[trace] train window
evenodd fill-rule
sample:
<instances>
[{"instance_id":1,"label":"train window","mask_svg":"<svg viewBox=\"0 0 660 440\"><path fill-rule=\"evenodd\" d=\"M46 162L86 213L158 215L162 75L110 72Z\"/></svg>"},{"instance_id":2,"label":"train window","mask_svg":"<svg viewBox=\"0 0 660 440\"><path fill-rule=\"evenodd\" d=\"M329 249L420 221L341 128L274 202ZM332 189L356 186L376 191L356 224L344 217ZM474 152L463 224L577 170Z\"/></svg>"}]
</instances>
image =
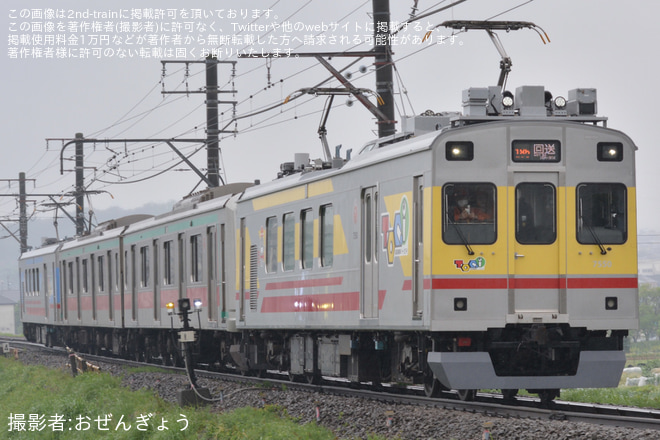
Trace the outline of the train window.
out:
<instances>
[{"instance_id":1,"label":"train window","mask_svg":"<svg viewBox=\"0 0 660 440\"><path fill-rule=\"evenodd\" d=\"M197 234L190 237L191 249L191 282L197 282L202 281L202 263L203 259L201 238L201 234Z\"/></svg>"},{"instance_id":2,"label":"train window","mask_svg":"<svg viewBox=\"0 0 660 440\"><path fill-rule=\"evenodd\" d=\"M82 263L82 289L83 293L88 293L89 289L88 278L88 260L83 258Z\"/></svg>"},{"instance_id":3,"label":"train window","mask_svg":"<svg viewBox=\"0 0 660 440\"><path fill-rule=\"evenodd\" d=\"M443 237L444 242L448 244L468 245L472 244L493 244L496 240L496 202L496 186L490 183L448 183L443 189L444 210Z\"/></svg>"},{"instance_id":4,"label":"train window","mask_svg":"<svg viewBox=\"0 0 660 440\"><path fill-rule=\"evenodd\" d=\"M472 142L464 141L466 142L457 142L451 141L446 143L446 160L451 161L469 161L473 160L474 156L474 146Z\"/></svg>"},{"instance_id":5,"label":"train window","mask_svg":"<svg viewBox=\"0 0 660 440\"><path fill-rule=\"evenodd\" d=\"M556 228L556 198L555 187L549 183L529 182L519 184L516 188L516 240L522 244L550 244L555 242L557 233Z\"/></svg>"},{"instance_id":6,"label":"train window","mask_svg":"<svg viewBox=\"0 0 660 440\"><path fill-rule=\"evenodd\" d=\"M149 268L150 264L149 259L149 249L146 245L140 248L140 281L141 287L147 287L149 284Z\"/></svg>"},{"instance_id":7,"label":"train window","mask_svg":"<svg viewBox=\"0 0 660 440\"><path fill-rule=\"evenodd\" d=\"M164 285L173 285L173 259L172 246L173 242L171 240L163 243L163 281Z\"/></svg>"},{"instance_id":8,"label":"train window","mask_svg":"<svg viewBox=\"0 0 660 440\"><path fill-rule=\"evenodd\" d=\"M302 237L301 243L302 267L306 269L313 267L313 242L314 238L313 227L314 222L313 217L313 212L310 208L301 212L301 219L302 229L301 233Z\"/></svg>"},{"instance_id":9,"label":"train window","mask_svg":"<svg viewBox=\"0 0 660 440\"><path fill-rule=\"evenodd\" d=\"M104 292L104 257L102 256L98 256L98 288L100 292Z\"/></svg>"},{"instance_id":10,"label":"train window","mask_svg":"<svg viewBox=\"0 0 660 440\"><path fill-rule=\"evenodd\" d=\"M68 265L68 278L69 282L68 287L68 293L72 295L74 292L74 273L73 262L69 262Z\"/></svg>"},{"instance_id":11,"label":"train window","mask_svg":"<svg viewBox=\"0 0 660 440\"><path fill-rule=\"evenodd\" d=\"M108 250L107 255L107 268L108 284L107 289L108 293L112 293L113 285L113 275L112 256L112 252ZM116 268L115 266L115 270L116 272Z\"/></svg>"},{"instance_id":12,"label":"train window","mask_svg":"<svg viewBox=\"0 0 660 440\"><path fill-rule=\"evenodd\" d=\"M582 244L621 244L627 240L627 197L626 188L623 184L611 183L585 183L577 186L577 241Z\"/></svg>"},{"instance_id":13,"label":"train window","mask_svg":"<svg viewBox=\"0 0 660 440\"><path fill-rule=\"evenodd\" d=\"M119 291L120 282L120 278L119 277L121 268L120 268L119 264L119 260L118 253L115 253L115 266L114 264L115 270L115 291Z\"/></svg>"},{"instance_id":14,"label":"train window","mask_svg":"<svg viewBox=\"0 0 660 440\"><path fill-rule=\"evenodd\" d=\"M333 254L334 226L333 209L332 205L323 205L320 210L320 219L321 229L320 233L321 245L321 266L326 267L332 266L333 262Z\"/></svg>"},{"instance_id":15,"label":"train window","mask_svg":"<svg viewBox=\"0 0 660 440\"><path fill-rule=\"evenodd\" d=\"M277 237L278 226L276 217L269 217L266 221L266 271L269 273L273 273L277 272L277 246L278 242Z\"/></svg>"},{"instance_id":16,"label":"train window","mask_svg":"<svg viewBox=\"0 0 660 440\"><path fill-rule=\"evenodd\" d=\"M295 219L293 213L288 213L283 215L283 269L286 271L290 271L294 269L295 257Z\"/></svg>"},{"instance_id":17,"label":"train window","mask_svg":"<svg viewBox=\"0 0 660 440\"><path fill-rule=\"evenodd\" d=\"M129 284L128 280L129 276L129 255L128 251L124 251L124 285L125 289L128 289Z\"/></svg>"},{"instance_id":18,"label":"train window","mask_svg":"<svg viewBox=\"0 0 660 440\"><path fill-rule=\"evenodd\" d=\"M614 162L619 162L623 160L623 147L622 143L616 142L601 142L597 144L597 161Z\"/></svg>"}]
</instances>

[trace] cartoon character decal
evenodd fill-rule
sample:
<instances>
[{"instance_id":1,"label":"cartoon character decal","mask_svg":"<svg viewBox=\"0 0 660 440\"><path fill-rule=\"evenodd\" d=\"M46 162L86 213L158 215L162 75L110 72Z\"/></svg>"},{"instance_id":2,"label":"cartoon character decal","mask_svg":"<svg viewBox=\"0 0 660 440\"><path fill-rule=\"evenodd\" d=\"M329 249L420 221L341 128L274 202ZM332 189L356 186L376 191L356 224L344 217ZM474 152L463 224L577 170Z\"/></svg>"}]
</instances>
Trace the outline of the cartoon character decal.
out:
<instances>
[{"instance_id":1,"label":"cartoon character decal","mask_svg":"<svg viewBox=\"0 0 660 440\"><path fill-rule=\"evenodd\" d=\"M381 217L383 241L383 249L387 254L388 266L393 266L395 257L408 255L408 242L411 218L407 195L403 195L401 199L399 210L394 212L393 221L391 221L389 212L382 213Z\"/></svg>"}]
</instances>

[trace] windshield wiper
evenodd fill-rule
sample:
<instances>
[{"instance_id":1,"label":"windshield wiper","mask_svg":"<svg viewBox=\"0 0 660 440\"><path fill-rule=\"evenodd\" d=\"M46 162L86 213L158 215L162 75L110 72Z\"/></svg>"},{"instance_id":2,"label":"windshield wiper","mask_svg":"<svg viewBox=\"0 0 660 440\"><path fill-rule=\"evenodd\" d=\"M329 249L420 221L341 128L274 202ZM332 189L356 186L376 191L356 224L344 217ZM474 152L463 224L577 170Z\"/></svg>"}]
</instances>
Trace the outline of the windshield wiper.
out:
<instances>
[{"instance_id":1,"label":"windshield wiper","mask_svg":"<svg viewBox=\"0 0 660 440\"><path fill-rule=\"evenodd\" d=\"M597 245L599 246L601 255L606 255L607 251L592 226L586 223L582 217L581 221L582 220L584 225L589 231Z\"/></svg>"},{"instance_id":2,"label":"windshield wiper","mask_svg":"<svg viewBox=\"0 0 660 440\"><path fill-rule=\"evenodd\" d=\"M450 215L447 215L447 219L450 224L453 225L457 232L460 239L467 250L469 256L475 255L474 254L474 252L471 247L468 241L457 224L452 221L449 216Z\"/></svg>"}]
</instances>

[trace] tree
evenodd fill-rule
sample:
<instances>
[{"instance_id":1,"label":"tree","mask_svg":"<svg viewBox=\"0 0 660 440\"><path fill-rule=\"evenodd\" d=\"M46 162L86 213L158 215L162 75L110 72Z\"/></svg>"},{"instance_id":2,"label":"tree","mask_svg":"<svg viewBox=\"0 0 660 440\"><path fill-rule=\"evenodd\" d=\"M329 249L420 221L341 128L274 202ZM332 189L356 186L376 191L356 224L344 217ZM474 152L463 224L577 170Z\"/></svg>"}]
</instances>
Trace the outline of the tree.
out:
<instances>
[{"instance_id":1,"label":"tree","mask_svg":"<svg viewBox=\"0 0 660 440\"><path fill-rule=\"evenodd\" d=\"M648 285L640 285L639 294L639 329L637 332L637 340L643 335L646 340L660 336L660 288L653 288Z\"/></svg>"}]
</instances>

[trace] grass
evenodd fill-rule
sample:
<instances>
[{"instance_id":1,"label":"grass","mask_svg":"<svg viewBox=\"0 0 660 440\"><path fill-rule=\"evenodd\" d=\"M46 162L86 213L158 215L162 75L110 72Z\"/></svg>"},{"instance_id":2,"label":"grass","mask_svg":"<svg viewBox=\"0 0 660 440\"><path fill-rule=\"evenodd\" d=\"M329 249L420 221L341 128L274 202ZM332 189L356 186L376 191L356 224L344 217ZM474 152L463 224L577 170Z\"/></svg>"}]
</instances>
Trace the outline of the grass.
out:
<instances>
[{"instance_id":1,"label":"grass","mask_svg":"<svg viewBox=\"0 0 660 440\"><path fill-rule=\"evenodd\" d=\"M186 439L190 438L209 439L304 439L323 440L336 438L331 432L313 424L301 425L278 406L267 406L261 409L245 408L228 413L213 413L207 408L182 408L164 401L147 390L132 392L121 385L121 380L104 373L85 373L74 378L62 371L33 366L26 366L12 359L0 357L0 415L3 419L0 423L0 439L81 439L85 438L140 439ZM64 421L61 430L56 430L55 417ZM24 421L25 431L17 431L21 415ZM158 430L161 425L167 426L168 430ZM34 426L42 427L42 431L35 431ZM187 428L182 430L187 420ZM42 419L35 423L29 422Z\"/></svg>"},{"instance_id":2,"label":"grass","mask_svg":"<svg viewBox=\"0 0 660 440\"><path fill-rule=\"evenodd\" d=\"M597 403L660 409L660 386L649 385L640 387L630 386L624 386L627 377L638 377L640 376L623 373L619 387L615 388L589 389L571 389L561 390L561 400L590 403ZM632 344L627 355L626 367L639 367L643 370L641 376L653 377L652 370L660 368L660 341L645 341Z\"/></svg>"},{"instance_id":3,"label":"grass","mask_svg":"<svg viewBox=\"0 0 660 440\"><path fill-rule=\"evenodd\" d=\"M644 386L642 387L626 387L610 388L588 389L573 389L561 390L561 400L577 402L608 404L635 407L660 409L660 387L652 386Z\"/></svg>"}]
</instances>

